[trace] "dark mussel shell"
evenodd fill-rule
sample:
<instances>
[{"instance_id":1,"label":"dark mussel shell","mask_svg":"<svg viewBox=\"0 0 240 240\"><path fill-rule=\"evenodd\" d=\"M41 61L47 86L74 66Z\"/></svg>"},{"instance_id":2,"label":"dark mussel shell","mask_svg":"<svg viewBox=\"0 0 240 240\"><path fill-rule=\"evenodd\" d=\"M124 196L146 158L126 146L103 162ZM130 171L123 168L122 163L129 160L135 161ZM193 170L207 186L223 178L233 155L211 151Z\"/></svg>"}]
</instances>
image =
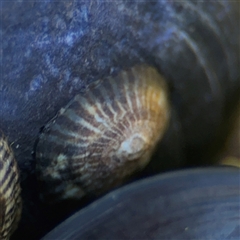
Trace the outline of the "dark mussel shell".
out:
<instances>
[{"instance_id":1,"label":"dark mussel shell","mask_svg":"<svg viewBox=\"0 0 240 240\"><path fill-rule=\"evenodd\" d=\"M216 141L220 141L227 124L227 115L240 92L239 69L239 1L212 1L208 2L187 0L183 1L72 1L32 1L2 1L1 8L1 20L0 29L2 33L2 53L0 84L0 126L11 143L22 174L22 180L34 171L34 160L32 154L39 131L50 119L78 93L85 89L89 83L94 82L100 78L115 74L121 70L143 62L154 66L165 76L171 91L171 100L174 111L173 120L164 144L165 153L169 163L184 161L185 157L191 161L204 161L206 155Z\"/></svg>"},{"instance_id":2,"label":"dark mussel shell","mask_svg":"<svg viewBox=\"0 0 240 240\"><path fill-rule=\"evenodd\" d=\"M159 149L158 166L150 169L150 173L160 170L164 164L176 167L176 163L187 161L202 163L211 159L208 155L219 150L229 124L229 115L240 95L239 66L239 1L161 1L76 1L72 0L66 1L18 1L0 1L0 29L2 36L1 46L0 77L0 127L8 138L13 150L21 172L23 200L23 216L19 231L29 235L21 238L28 239L37 233L36 226L43 231L45 220L42 216L42 210L39 205L37 184L34 176L35 170L34 145L39 135L40 129L66 104L77 94L86 88L89 84L107 76L116 74L123 69L144 63L154 66L164 75L169 86L173 113L169 129ZM20 236L18 231L16 239Z\"/></svg>"},{"instance_id":3,"label":"dark mussel shell","mask_svg":"<svg viewBox=\"0 0 240 240\"><path fill-rule=\"evenodd\" d=\"M93 203L75 214L45 236L42 240L62 239L60 240L75 239L102 239L107 240L116 239L239 239L240 233L240 168L216 167L214 168L203 168L183 170L164 174L146 179L124 187L110 193L101 199Z\"/></svg>"}]
</instances>

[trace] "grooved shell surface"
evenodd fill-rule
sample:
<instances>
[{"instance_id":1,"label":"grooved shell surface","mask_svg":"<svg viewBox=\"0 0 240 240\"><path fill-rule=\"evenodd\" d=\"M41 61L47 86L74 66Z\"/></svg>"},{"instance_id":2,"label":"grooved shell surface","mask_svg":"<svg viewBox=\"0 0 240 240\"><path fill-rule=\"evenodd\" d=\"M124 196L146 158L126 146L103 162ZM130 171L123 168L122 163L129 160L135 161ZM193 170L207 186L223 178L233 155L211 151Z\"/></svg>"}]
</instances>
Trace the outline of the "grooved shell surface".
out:
<instances>
[{"instance_id":1,"label":"grooved shell surface","mask_svg":"<svg viewBox=\"0 0 240 240\"><path fill-rule=\"evenodd\" d=\"M14 156L10 147L9 147L6 139L0 131L0 239L9 239L10 236L16 228L21 215L21 201L20 192L19 175L16 160L15 162Z\"/></svg>"},{"instance_id":2,"label":"grooved shell surface","mask_svg":"<svg viewBox=\"0 0 240 240\"><path fill-rule=\"evenodd\" d=\"M144 65L140 65L125 71L120 72L117 76L104 79L88 89L84 94L76 96L65 108L61 109L57 117L47 124L40 137L36 152L39 179L42 183L43 190L43 198L53 195L57 198L63 199L67 198L80 198L87 193L96 194L102 193L120 184L130 175L144 167L149 161L155 147L162 136L166 128L169 116L169 112L166 87L163 79L154 68Z\"/></svg>"}]
</instances>

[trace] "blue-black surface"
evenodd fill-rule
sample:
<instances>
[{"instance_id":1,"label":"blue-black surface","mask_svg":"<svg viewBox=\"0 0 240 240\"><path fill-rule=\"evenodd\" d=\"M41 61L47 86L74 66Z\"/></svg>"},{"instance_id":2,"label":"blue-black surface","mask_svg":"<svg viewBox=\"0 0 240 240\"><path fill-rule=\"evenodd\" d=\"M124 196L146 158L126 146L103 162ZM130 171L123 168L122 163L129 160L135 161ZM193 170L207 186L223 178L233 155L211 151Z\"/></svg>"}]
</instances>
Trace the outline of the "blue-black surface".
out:
<instances>
[{"instance_id":1,"label":"blue-black surface","mask_svg":"<svg viewBox=\"0 0 240 240\"><path fill-rule=\"evenodd\" d=\"M239 70L239 3L232 1L211 1L207 3L200 1L97 1L93 0L79 1L5 1L1 0L0 19L1 46L0 77L0 127L7 136L16 156L21 173L24 202L24 215L27 211L26 226L31 223L35 226L40 217L36 217L34 211L39 208L38 203L36 182L34 178L34 147L41 128L48 121L76 94L84 90L88 84L102 77L114 74L124 68L143 62L153 65L165 76L169 86L172 109L173 109L171 124L159 150L158 158L171 165L186 160L204 160L209 148L222 137L223 126L228 126L227 117L229 110L229 106L234 104L240 91Z\"/></svg>"}]
</instances>

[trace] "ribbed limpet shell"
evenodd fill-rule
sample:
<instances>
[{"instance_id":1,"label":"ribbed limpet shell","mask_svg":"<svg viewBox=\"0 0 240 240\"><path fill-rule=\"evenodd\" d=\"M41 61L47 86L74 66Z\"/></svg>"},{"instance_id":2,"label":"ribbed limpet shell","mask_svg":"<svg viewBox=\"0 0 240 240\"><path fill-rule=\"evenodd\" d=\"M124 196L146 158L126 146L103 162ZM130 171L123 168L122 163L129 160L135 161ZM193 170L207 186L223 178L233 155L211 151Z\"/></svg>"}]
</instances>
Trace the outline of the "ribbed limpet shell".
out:
<instances>
[{"instance_id":1,"label":"ribbed limpet shell","mask_svg":"<svg viewBox=\"0 0 240 240\"><path fill-rule=\"evenodd\" d=\"M61 109L56 117L46 125L42 132L36 149L37 167L38 178L40 182L43 200L51 202L58 201L65 199L80 199L86 194L92 194L96 195L101 194L122 183L133 173L143 168L149 162L157 143L161 138L167 126L169 115L169 108L166 85L162 77L157 70L152 67L144 65L139 65L128 70L120 72L116 77L109 77L101 81L95 86L88 89L85 93L77 95L66 107Z\"/></svg>"},{"instance_id":2,"label":"ribbed limpet shell","mask_svg":"<svg viewBox=\"0 0 240 240\"><path fill-rule=\"evenodd\" d=\"M0 238L1 240L5 239L9 239L12 233L17 229L18 223L20 219L22 207L22 203L20 194L21 190L19 182L19 174L16 160L15 159L11 147L9 146L6 138L0 130Z\"/></svg>"}]
</instances>

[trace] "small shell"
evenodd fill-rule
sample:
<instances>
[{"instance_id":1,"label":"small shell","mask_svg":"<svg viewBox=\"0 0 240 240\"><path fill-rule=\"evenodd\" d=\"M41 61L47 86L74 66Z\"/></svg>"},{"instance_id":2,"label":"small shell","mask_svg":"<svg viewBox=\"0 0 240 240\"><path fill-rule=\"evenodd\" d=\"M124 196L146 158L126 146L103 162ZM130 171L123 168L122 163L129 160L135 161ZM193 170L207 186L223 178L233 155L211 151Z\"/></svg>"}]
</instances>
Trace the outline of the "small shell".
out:
<instances>
[{"instance_id":1,"label":"small shell","mask_svg":"<svg viewBox=\"0 0 240 240\"><path fill-rule=\"evenodd\" d=\"M21 191L19 181L19 175L17 166L17 162L15 161L13 153L1 131L0 132L0 239L9 239L10 236L14 231L17 227L21 214L22 204L20 194Z\"/></svg>"},{"instance_id":2,"label":"small shell","mask_svg":"<svg viewBox=\"0 0 240 240\"><path fill-rule=\"evenodd\" d=\"M37 163L37 170L42 189L42 196L43 200L50 202L66 199L79 199L86 194L92 194L96 195L101 194L122 183L128 176L141 169L149 162L155 146L162 136L166 128L169 117L169 110L166 86L164 80L155 69L145 65L141 65L122 72L114 78L110 77L100 81L98 85L87 90L85 94L77 95L65 108L61 109L57 117L49 123L47 125L40 136L36 151Z\"/></svg>"}]
</instances>

